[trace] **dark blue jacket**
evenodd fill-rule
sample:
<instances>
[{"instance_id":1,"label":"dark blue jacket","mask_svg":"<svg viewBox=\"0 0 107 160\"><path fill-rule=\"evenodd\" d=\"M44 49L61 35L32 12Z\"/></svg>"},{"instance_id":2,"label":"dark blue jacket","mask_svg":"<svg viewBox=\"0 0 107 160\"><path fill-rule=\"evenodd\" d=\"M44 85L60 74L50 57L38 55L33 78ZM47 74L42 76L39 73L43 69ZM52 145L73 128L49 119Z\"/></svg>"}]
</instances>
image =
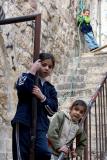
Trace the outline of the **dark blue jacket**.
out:
<instances>
[{"instance_id":1,"label":"dark blue jacket","mask_svg":"<svg viewBox=\"0 0 107 160\"><path fill-rule=\"evenodd\" d=\"M86 33L93 32L92 27L89 22L87 25L84 21L80 26L80 29L82 33Z\"/></svg>"},{"instance_id":2,"label":"dark blue jacket","mask_svg":"<svg viewBox=\"0 0 107 160\"><path fill-rule=\"evenodd\" d=\"M35 76L30 73L23 73L21 77L18 80L16 86L18 98L18 103L16 113L12 121L12 125L15 123L19 122L25 125L30 126L31 126L31 118L32 112L31 114L32 102L32 90L35 83ZM48 132L47 131L49 126L49 121L48 116L52 116L56 111L57 113L58 106L57 93L53 85L48 82L49 81L44 82L43 87L41 84L39 79L39 86L42 92L46 97L46 99L44 102L40 102L40 100L38 100L37 111L37 130L44 131Z\"/></svg>"},{"instance_id":3,"label":"dark blue jacket","mask_svg":"<svg viewBox=\"0 0 107 160\"><path fill-rule=\"evenodd\" d=\"M82 33L86 33L93 32L92 27L90 23L90 17L80 15L78 16L77 17L77 25L80 29Z\"/></svg>"}]
</instances>

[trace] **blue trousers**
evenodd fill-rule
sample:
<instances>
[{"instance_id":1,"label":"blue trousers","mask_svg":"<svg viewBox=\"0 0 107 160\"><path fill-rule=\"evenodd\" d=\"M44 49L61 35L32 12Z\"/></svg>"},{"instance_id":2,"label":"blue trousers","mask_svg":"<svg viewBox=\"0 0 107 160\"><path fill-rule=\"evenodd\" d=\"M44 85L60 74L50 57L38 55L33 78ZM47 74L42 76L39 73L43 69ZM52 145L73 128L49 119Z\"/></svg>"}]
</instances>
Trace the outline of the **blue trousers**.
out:
<instances>
[{"instance_id":1,"label":"blue trousers","mask_svg":"<svg viewBox=\"0 0 107 160\"><path fill-rule=\"evenodd\" d=\"M89 33L84 33L84 37L89 49L91 50L92 49L98 48L99 47L94 36L93 32L87 32Z\"/></svg>"},{"instance_id":2,"label":"blue trousers","mask_svg":"<svg viewBox=\"0 0 107 160\"><path fill-rule=\"evenodd\" d=\"M29 127L26 126L22 124L17 124L13 126L12 141L12 146L13 160L29 160L30 150L31 145L30 144L31 140L30 142L30 131ZM46 133L41 131L39 132L37 132L35 146L35 160L50 160L51 158L51 152L48 147L48 142L46 137Z\"/></svg>"},{"instance_id":3,"label":"blue trousers","mask_svg":"<svg viewBox=\"0 0 107 160\"><path fill-rule=\"evenodd\" d=\"M51 158L51 153L52 155L51 151L48 146L48 140L46 136L46 133L44 132L39 131L41 132L37 132L36 139L36 160L50 160Z\"/></svg>"}]
</instances>

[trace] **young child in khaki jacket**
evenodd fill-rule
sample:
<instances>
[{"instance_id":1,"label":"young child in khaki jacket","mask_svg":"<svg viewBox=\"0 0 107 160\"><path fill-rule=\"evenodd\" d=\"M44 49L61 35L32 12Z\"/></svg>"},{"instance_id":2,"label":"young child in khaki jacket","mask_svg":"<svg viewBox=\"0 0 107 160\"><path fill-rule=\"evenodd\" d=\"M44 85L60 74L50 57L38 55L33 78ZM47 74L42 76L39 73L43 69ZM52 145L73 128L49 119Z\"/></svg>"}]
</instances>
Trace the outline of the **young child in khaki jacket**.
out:
<instances>
[{"instance_id":1,"label":"young child in khaki jacket","mask_svg":"<svg viewBox=\"0 0 107 160\"><path fill-rule=\"evenodd\" d=\"M65 160L69 152L71 155L71 157L76 158L74 157L81 156L82 154L82 150L83 152L84 147L87 143L87 140L86 135L83 129L79 127L79 123L80 121L83 117L87 109L87 107L86 103L82 100L77 100L70 106L69 111L69 113L63 111L57 112L53 119L52 120L50 124L50 126L48 132L48 136L50 148L52 149L52 152L54 156L54 160L57 160L61 152L64 152L65 156ZM78 138L78 143L77 141L76 149L70 148L68 147L72 146L73 140L76 138Z\"/></svg>"}]
</instances>

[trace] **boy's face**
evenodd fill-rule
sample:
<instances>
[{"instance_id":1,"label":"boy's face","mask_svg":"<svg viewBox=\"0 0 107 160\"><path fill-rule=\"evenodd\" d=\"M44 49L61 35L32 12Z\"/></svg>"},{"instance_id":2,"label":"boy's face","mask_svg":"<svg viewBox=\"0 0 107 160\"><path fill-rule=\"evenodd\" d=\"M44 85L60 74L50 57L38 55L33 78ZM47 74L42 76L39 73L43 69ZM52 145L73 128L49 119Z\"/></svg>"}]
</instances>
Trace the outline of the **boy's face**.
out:
<instances>
[{"instance_id":1,"label":"boy's face","mask_svg":"<svg viewBox=\"0 0 107 160\"><path fill-rule=\"evenodd\" d=\"M90 14L90 12L89 11L85 11L84 15L87 16L91 15Z\"/></svg>"},{"instance_id":2,"label":"boy's face","mask_svg":"<svg viewBox=\"0 0 107 160\"><path fill-rule=\"evenodd\" d=\"M83 118L85 111L83 106L77 105L78 106L73 106L71 112L70 110L70 115L73 121L77 122L81 119Z\"/></svg>"},{"instance_id":3,"label":"boy's face","mask_svg":"<svg viewBox=\"0 0 107 160\"><path fill-rule=\"evenodd\" d=\"M43 61L41 61L41 66L39 71L39 75L43 78L47 77L48 76L49 76L53 69L52 59L51 61L51 59L47 59Z\"/></svg>"}]
</instances>

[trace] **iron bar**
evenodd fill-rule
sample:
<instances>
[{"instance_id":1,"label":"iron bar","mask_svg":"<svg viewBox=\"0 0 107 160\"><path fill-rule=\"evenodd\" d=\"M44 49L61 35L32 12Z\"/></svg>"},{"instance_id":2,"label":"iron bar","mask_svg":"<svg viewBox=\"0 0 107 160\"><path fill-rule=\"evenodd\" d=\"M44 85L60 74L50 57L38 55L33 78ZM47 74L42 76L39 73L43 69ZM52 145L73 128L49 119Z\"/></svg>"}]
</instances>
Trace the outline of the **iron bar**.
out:
<instances>
[{"instance_id":1,"label":"iron bar","mask_svg":"<svg viewBox=\"0 0 107 160\"><path fill-rule=\"evenodd\" d=\"M102 149L101 144L101 116L100 118L101 114L100 103L100 95L98 95L98 104L99 114L98 112L99 116L99 143L100 155L100 160L101 158L101 147Z\"/></svg>"},{"instance_id":2,"label":"iron bar","mask_svg":"<svg viewBox=\"0 0 107 160\"><path fill-rule=\"evenodd\" d=\"M103 86L105 82L107 77L107 72L106 74L99 85L95 93L91 98L88 104L88 108L85 114L83 119L81 120L80 125L83 123L84 123L85 120L89 111L90 109L91 111L91 108L96 99L97 98L102 86Z\"/></svg>"},{"instance_id":3,"label":"iron bar","mask_svg":"<svg viewBox=\"0 0 107 160\"><path fill-rule=\"evenodd\" d=\"M88 119L87 117L84 123L84 129L87 136L88 138ZM87 159L88 160L88 156L89 158L88 153L88 147L85 147L84 152L84 159ZM88 146L88 141L87 144Z\"/></svg>"},{"instance_id":4,"label":"iron bar","mask_svg":"<svg viewBox=\"0 0 107 160\"><path fill-rule=\"evenodd\" d=\"M31 140L30 155L30 160L35 160L35 150L36 134L36 128L37 124L36 126L37 118L37 103L38 103L36 98L35 97L34 95L32 98L32 119L31 134ZM39 13L39 15L35 17L35 33L34 37L35 35L34 42L34 49L33 62L38 59L40 50L40 38L41 22L41 16ZM38 76L36 73L35 80L35 84L38 85Z\"/></svg>"},{"instance_id":5,"label":"iron bar","mask_svg":"<svg viewBox=\"0 0 107 160\"><path fill-rule=\"evenodd\" d=\"M89 146L90 146L90 148L89 148L90 150L89 150L90 152L89 152L89 155L90 155L90 160L91 160L91 149L93 149L91 147L93 147L91 146L91 110L89 111L89 124L88 125L89 125ZM90 125L89 124L90 124Z\"/></svg>"},{"instance_id":6,"label":"iron bar","mask_svg":"<svg viewBox=\"0 0 107 160\"><path fill-rule=\"evenodd\" d=\"M34 44L34 59L33 60L35 61L40 50L40 39L41 25L41 16L39 13L39 15L35 17L35 33L34 37L35 35ZM38 23L37 24L37 22L38 22Z\"/></svg>"},{"instance_id":7,"label":"iron bar","mask_svg":"<svg viewBox=\"0 0 107 160\"><path fill-rule=\"evenodd\" d=\"M34 42L34 49L33 62L38 59L40 50L40 39L41 23L41 14L33 14L35 15L30 15L18 17L8 18L9 19L0 20L0 25L5 25L14 23L18 23L23 22L35 20L35 27ZM37 112L37 100L34 95L32 98L32 117L31 132L31 143L30 152L29 159L31 160L35 160L35 150L36 134L36 128ZM35 80L35 84L38 85L38 77L36 73Z\"/></svg>"},{"instance_id":8,"label":"iron bar","mask_svg":"<svg viewBox=\"0 0 107 160\"><path fill-rule=\"evenodd\" d=\"M102 94L102 87L101 89L101 93L100 91L101 99L101 133L102 145L102 151L104 151L104 142L103 141L104 137L102 136L104 136L103 129L103 107Z\"/></svg>"},{"instance_id":9,"label":"iron bar","mask_svg":"<svg viewBox=\"0 0 107 160\"><path fill-rule=\"evenodd\" d=\"M63 160L64 158L64 152L61 152L60 156L59 156L58 160Z\"/></svg>"},{"instance_id":10,"label":"iron bar","mask_svg":"<svg viewBox=\"0 0 107 160\"><path fill-rule=\"evenodd\" d=\"M106 96L105 105L105 116L107 116L107 79L105 82L105 98ZM106 144L107 141L107 131L106 129L106 134L105 141L106 145L105 148L107 151L107 142ZM107 117L106 119L106 126L107 124Z\"/></svg>"},{"instance_id":11,"label":"iron bar","mask_svg":"<svg viewBox=\"0 0 107 160\"><path fill-rule=\"evenodd\" d=\"M104 151L106 151L106 140L105 142L106 138L105 140L106 136L106 116L105 103L105 84L103 87L103 102L104 114Z\"/></svg>"},{"instance_id":12,"label":"iron bar","mask_svg":"<svg viewBox=\"0 0 107 160\"><path fill-rule=\"evenodd\" d=\"M104 113L103 106L103 95L101 95L102 86L106 85L105 93L105 97L107 97L107 82L106 84L107 80L106 82L107 76L107 72L105 76L102 80L100 84L99 84L95 93L91 98L91 99L88 104L88 109L84 117L80 123L82 125L85 121L88 113L89 115L89 124L87 133L89 133L88 138L89 144L90 145L86 146L85 151L88 150L90 150L89 155L88 153L86 154L91 156L87 158L90 159L92 159L93 157L91 158L92 154L92 150L91 147L92 143L91 142L92 140L91 133L92 135L91 131L92 127L91 129L91 112L90 112L92 107L95 107L95 123L96 127L95 125L96 143L96 159L99 160L99 157L101 160L103 151L102 146L104 149L103 144L105 142L101 142L104 140L104 129L105 129L104 127L102 131L102 129L104 121L103 111ZM105 100L105 107L107 104L107 98ZM84 157L83 157L84 160L88 159ZM95 101L95 106L93 106L93 105ZM95 100L99 99L98 100L98 101ZM107 124L106 121L105 123ZM105 115L107 115L106 113ZM98 115L98 119L97 117ZM106 111L107 113L107 110Z\"/></svg>"},{"instance_id":13,"label":"iron bar","mask_svg":"<svg viewBox=\"0 0 107 160\"><path fill-rule=\"evenodd\" d=\"M95 100L95 125L96 137L96 156L97 160L98 160L98 140L97 142L98 137L98 133L97 130L98 132L97 124L98 126L97 121L97 110L96 106L97 108L96 102Z\"/></svg>"},{"instance_id":14,"label":"iron bar","mask_svg":"<svg viewBox=\"0 0 107 160\"><path fill-rule=\"evenodd\" d=\"M28 21L35 20L36 17L40 16L40 14L35 14L33 15L21 16L17 17L7 18L3 20L0 20L0 25L5 25L14 23L18 23Z\"/></svg>"}]
</instances>

